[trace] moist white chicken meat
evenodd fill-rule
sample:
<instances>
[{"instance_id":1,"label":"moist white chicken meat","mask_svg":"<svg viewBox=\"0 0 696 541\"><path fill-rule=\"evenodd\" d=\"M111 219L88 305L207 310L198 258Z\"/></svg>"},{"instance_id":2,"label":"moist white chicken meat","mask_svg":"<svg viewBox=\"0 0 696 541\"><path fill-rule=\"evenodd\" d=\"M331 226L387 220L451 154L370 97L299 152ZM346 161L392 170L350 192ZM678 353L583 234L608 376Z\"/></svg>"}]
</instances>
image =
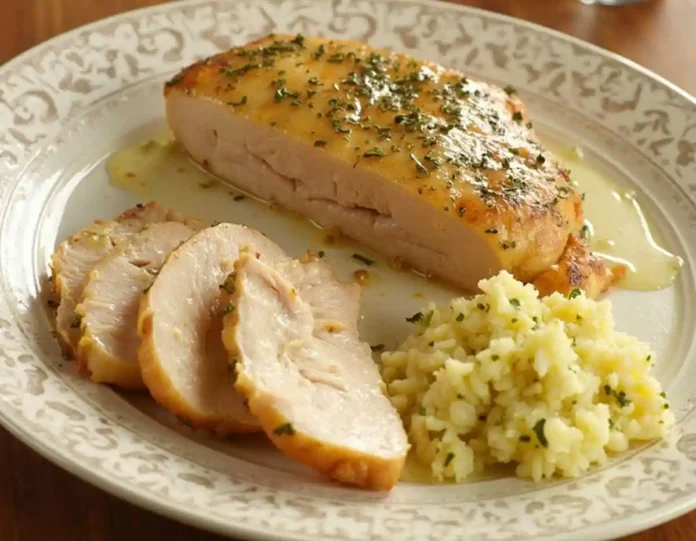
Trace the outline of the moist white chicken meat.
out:
<instances>
[{"instance_id":1,"label":"moist white chicken meat","mask_svg":"<svg viewBox=\"0 0 696 541\"><path fill-rule=\"evenodd\" d=\"M269 437L285 454L339 481L372 489L389 489L397 482L408 450L407 438L399 416L384 393L384 386L368 345L361 341L358 330L360 286L338 282L329 264L322 261L303 262L292 260L271 265L256 258L255 254L247 252L241 256L236 266L233 300L234 310L225 316L223 338L237 372L236 387L247 397L251 411Z\"/></svg>"},{"instance_id":2,"label":"moist white chicken meat","mask_svg":"<svg viewBox=\"0 0 696 541\"><path fill-rule=\"evenodd\" d=\"M249 247L263 261L274 263L288 258L282 249L257 231L239 225L219 224L196 233L170 255L141 302L138 319L138 333L142 340L138 356L143 380L153 397L164 407L196 428L210 430L220 435L259 431L259 425L246 408L243 396L235 390L232 371L221 335L223 314L230 308L228 303L220 302L226 296L225 285L242 248Z\"/></svg>"},{"instance_id":3,"label":"moist white chicken meat","mask_svg":"<svg viewBox=\"0 0 696 541\"><path fill-rule=\"evenodd\" d=\"M89 274L81 302L75 310L81 322L81 337L78 343L77 356L82 371L88 374L94 382L107 383L129 388L144 388L137 356L137 350L140 342L137 332L137 318L141 296L151 285L165 260L174 249L203 227L202 223L190 220L186 224L174 221L150 224L142 231L123 241L100 260Z\"/></svg>"},{"instance_id":4,"label":"moist white chicken meat","mask_svg":"<svg viewBox=\"0 0 696 541\"><path fill-rule=\"evenodd\" d=\"M218 54L187 67L165 85L167 120L179 143L192 158L214 174L264 199L272 200L326 227L333 227L373 249L429 275L434 275L472 292L480 280L505 269L527 283L557 264L561 272L570 267L562 264L568 242L583 226L582 196L559 161L540 144L524 105L513 91L472 79L455 70L353 41L276 34ZM600 293L619 277L593 257L574 261L575 274L552 283L576 282L571 288L591 283Z\"/></svg>"},{"instance_id":5,"label":"moist white chicken meat","mask_svg":"<svg viewBox=\"0 0 696 541\"><path fill-rule=\"evenodd\" d=\"M139 205L124 212L114 220L98 220L76 233L60 244L52 257L51 267L54 292L58 298L59 304L56 315L56 332L66 354L71 356L75 354L80 335L80 319L74 311L80 300L89 274L96 264L117 245L134 234L143 230L148 224L167 221L181 221L185 222L185 218L171 209L162 206L154 202L144 205Z\"/></svg>"}]
</instances>

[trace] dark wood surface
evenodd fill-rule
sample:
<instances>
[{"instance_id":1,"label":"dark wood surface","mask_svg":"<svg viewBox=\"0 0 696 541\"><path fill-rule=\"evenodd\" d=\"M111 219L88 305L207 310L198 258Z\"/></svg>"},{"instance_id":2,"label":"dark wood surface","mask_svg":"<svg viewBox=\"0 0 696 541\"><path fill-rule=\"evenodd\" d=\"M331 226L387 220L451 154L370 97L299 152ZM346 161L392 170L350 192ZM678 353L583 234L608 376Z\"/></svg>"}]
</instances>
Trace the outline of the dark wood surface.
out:
<instances>
[{"instance_id":1,"label":"dark wood surface","mask_svg":"<svg viewBox=\"0 0 696 541\"><path fill-rule=\"evenodd\" d=\"M221 538L186 527L139 509L81 481L43 459L5 431L0 428L0 541L143 541L176 540L187 541L213 541ZM575 0L464 0L459 3L477 6L512 15L568 33L616 52L647 67L693 94L696 89L696 0L652 0L646 3L620 8L589 7ZM163 3L163 0L0 0L0 64L35 45L60 33L98 19L134 8ZM624 541L684 541L696 539L696 511L659 527L628 537Z\"/></svg>"}]
</instances>

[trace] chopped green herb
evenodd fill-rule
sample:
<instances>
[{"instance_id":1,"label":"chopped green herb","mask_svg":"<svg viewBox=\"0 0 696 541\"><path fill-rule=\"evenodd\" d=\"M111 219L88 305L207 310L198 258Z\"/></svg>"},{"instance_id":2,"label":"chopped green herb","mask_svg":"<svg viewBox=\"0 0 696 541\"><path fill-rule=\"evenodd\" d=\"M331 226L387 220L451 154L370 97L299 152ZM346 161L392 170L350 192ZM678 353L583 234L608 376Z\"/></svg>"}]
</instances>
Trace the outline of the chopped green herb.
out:
<instances>
[{"instance_id":1,"label":"chopped green herb","mask_svg":"<svg viewBox=\"0 0 696 541\"><path fill-rule=\"evenodd\" d=\"M544 431L546 420L545 418L541 419L534 425L533 430L535 433L540 444L544 447L548 447L548 441L545 436Z\"/></svg>"},{"instance_id":2,"label":"chopped green herb","mask_svg":"<svg viewBox=\"0 0 696 541\"><path fill-rule=\"evenodd\" d=\"M620 407L624 407L628 406L631 402L631 400L626 397L626 393L624 391L620 391L616 396L617 401Z\"/></svg>"},{"instance_id":3,"label":"chopped green herb","mask_svg":"<svg viewBox=\"0 0 696 541\"><path fill-rule=\"evenodd\" d=\"M662 398L666 398L666 392L661 392L660 395Z\"/></svg>"},{"instance_id":4,"label":"chopped green herb","mask_svg":"<svg viewBox=\"0 0 696 541\"><path fill-rule=\"evenodd\" d=\"M293 435L296 433L294 428L291 423L286 423L277 427L273 430L273 434L278 436L283 435Z\"/></svg>"},{"instance_id":5,"label":"chopped green herb","mask_svg":"<svg viewBox=\"0 0 696 541\"><path fill-rule=\"evenodd\" d=\"M583 239L588 239L590 235L590 229L588 225L583 225L583 226L580 233L580 237Z\"/></svg>"},{"instance_id":6,"label":"chopped green herb","mask_svg":"<svg viewBox=\"0 0 696 541\"><path fill-rule=\"evenodd\" d=\"M323 147L327 145L327 141L323 140L317 140L314 142L314 146L317 147Z\"/></svg>"},{"instance_id":7,"label":"chopped green herb","mask_svg":"<svg viewBox=\"0 0 696 541\"><path fill-rule=\"evenodd\" d=\"M496 354L494 354L491 356L491 360L494 361L496 361L500 359L500 356Z\"/></svg>"},{"instance_id":8,"label":"chopped green herb","mask_svg":"<svg viewBox=\"0 0 696 541\"><path fill-rule=\"evenodd\" d=\"M451 452L449 452L446 457L444 464L444 467L447 467L452 461L455 458L455 454Z\"/></svg>"},{"instance_id":9,"label":"chopped green herb","mask_svg":"<svg viewBox=\"0 0 696 541\"><path fill-rule=\"evenodd\" d=\"M331 55L327 58L327 62L334 63L342 63L345 59L345 55L346 54L338 52L340 53L335 53Z\"/></svg>"},{"instance_id":10,"label":"chopped green herb","mask_svg":"<svg viewBox=\"0 0 696 541\"><path fill-rule=\"evenodd\" d=\"M517 122L521 122L523 120L523 116L521 112L518 111L514 113L513 112L512 119Z\"/></svg>"},{"instance_id":11,"label":"chopped green herb","mask_svg":"<svg viewBox=\"0 0 696 541\"><path fill-rule=\"evenodd\" d=\"M521 304L519 300L515 298L513 298L509 300L509 302L510 304L515 307L518 308L522 305Z\"/></svg>"},{"instance_id":12,"label":"chopped green herb","mask_svg":"<svg viewBox=\"0 0 696 541\"><path fill-rule=\"evenodd\" d=\"M368 266L370 266L374 265L374 261L360 254L354 253L356 254L352 254L351 258L360 262Z\"/></svg>"},{"instance_id":13,"label":"chopped green herb","mask_svg":"<svg viewBox=\"0 0 696 541\"><path fill-rule=\"evenodd\" d=\"M229 66L224 66L220 68L220 71L228 76L235 78L241 76L254 69L262 68L261 64L254 64L250 63L238 68L234 69Z\"/></svg>"},{"instance_id":14,"label":"chopped green herb","mask_svg":"<svg viewBox=\"0 0 696 541\"><path fill-rule=\"evenodd\" d=\"M335 131L341 133L349 133L352 131L348 128L346 128L341 125L341 121L339 119L335 119L332 121L332 125Z\"/></svg>"},{"instance_id":15,"label":"chopped green herb","mask_svg":"<svg viewBox=\"0 0 696 541\"><path fill-rule=\"evenodd\" d=\"M571 299L573 299L581 295L581 291L579 288L575 288L568 294L568 298Z\"/></svg>"},{"instance_id":16,"label":"chopped green herb","mask_svg":"<svg viewBox=\"0 0 696 541\"><path fill-rule=\"evenodd\" d=\"M608 396L612 394L612 388L607 384L606 383L603 387L603 389L606 395L608 395Z\"/></svg>"},{"instance_id":17,"label":"chopped green herb","mask_svg":"<svg viewBox=\"0 0 696 541\"><path fill-rule=\"evenodd\" d=\"M325 252L322 250L321 249L318 253L318 257L320 258L324 258L325 256Z\"/></svg>"},{"instance_id":18,"label":"chopped green herb","mask_svg":"<svg viewBox=\"0 0 696 541\"><path fill-rule=\"evenodd\" d=\"M465 316L463 315L465 314L461 313L455 318L457 322L459 322L463 321Z\"/></svg>"},{"instance_id":19,"label":"chopped green herb","mask_svg":"<svg viewBox=\"0 0 696 541\"><path fill-rule=\"evenodd\" d=\"M539 154L536 159L536 162L537 166L540 166L544 164L546 160L546 158L541 154Z\"/></svg>"},{"instance_id":20,"label":"chopped green herb","mask_svg":"<svg viewBox=\"0 0 696 541\"><path fill-rule=\"evenodd\" d=\"M519 441L524 442L529 442L531 441L531 437L528 435L523 435L519 436Z\"/></svg>"},{"instance_id":21,"label":"chopped green herb","mask_svg":"<svg viewBox=\"0 0 696 541\"><path fill-rule=\"evenodd\" d=\"M283 99L287 97L295 99L299 96L299 93L290 91L284 86L277 86L275 92L274 97L274 101L279 104ZM278 80L281 81L283 80Z\"/></svg>"},{"instance_id":22,"label":"chopped green herb","mask_svg":"<svg viewBox=\"0 0 696 541\"><path fill-rule=\"evenodd\" d=\"M429 170L412 152L410 155L410 159L414 161L417 171L422 174L429 174Z\"/></svg>"},{"instance_id":23,"label":"chopped green herb","mask_svg":"<svg viewBox=\"0 0 696 541\"><path fill-rule=\"evenodd\" d=\"M406 321L410 323L416 323L422 320L423 316L422 312L418 312L411 316L406 318Z\"/></svg>"},{"instance_id":24,"label":"chopped green herb","mask_svg":"<svg viewBox=\"0 0 696 541\"><path fill-rule=\"evenodd\" d=\"M234 284L229 280L227 280L218 287L223 290L228 294L233 294L235 290Z\"/></svg>"},{"instance_id":25,"label":"chopped green herb","mask_svg":"<svg viewBox=\"0 0 696 541\"><path fill-rule=\"evenodd\" d=\"M304 47L305 37L301 34L297 34L293 40L290 42L303 47Z\"/></svg>"},{"instance_id":26,"label":"chopped green herb","mask_svg":"<svg viewBox=\"0 0 696 541\"><path fill-rule=\"evenodd\" d=\"M325 54L325 47L322 43L315 52L311 55L314 60L318 60L318 59Z\"/></svg>"},{"instance_id":27,"label":"chopped green herb","mask_svg":"<svg viewBox=\"0 0 696 541\"><path fill-rule=\"evenodd\" d=\"M385 153L380 149L378 147L374 147L374 148L364 153L363 152L363 157L384 157Z\"/></svg>"},{"instance_id":28,"label":"chopped green herb","mask_svg":"<svg viewBox=\"0 0 696 541\"><path fill-rule=\"evenodd\" d=\"M235 307L235 305L231 302L229 302L225 307L223 310L223 315L229 314L230 313L234 311Z\"/></svg>"},{"instance_id":29,"label":"chopped green herb","mask_svg":"<svg viewBox=\"0 0 696 541\"><path fill-rule=\"evenodd\" d=\"M608 420L609 428L612 429L614 428L614 423L612 419L610 417Z\"/></svg>"},{"instance_id":30,"label":"chopped green herb","mask_svg":"<svg viewBox=\"0 0 696 541\"><path fill-rule=\"evenodd\" d=\"M419 414L420 416L424 416L426 415L426 411L425 407L421 406L419 409Z\"/></svg>"}]
</instances>

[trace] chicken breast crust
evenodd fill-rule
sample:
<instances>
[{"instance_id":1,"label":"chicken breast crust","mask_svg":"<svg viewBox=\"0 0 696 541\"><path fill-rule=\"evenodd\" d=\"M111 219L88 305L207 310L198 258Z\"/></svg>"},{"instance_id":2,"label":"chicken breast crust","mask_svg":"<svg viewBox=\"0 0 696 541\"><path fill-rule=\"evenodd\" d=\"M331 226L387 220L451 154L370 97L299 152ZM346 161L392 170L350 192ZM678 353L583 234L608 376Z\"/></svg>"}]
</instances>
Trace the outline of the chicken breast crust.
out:
<instances>
[{"instance_id":1,"label":"chicken breast crust","mask_svg":"<svg viewBox=\"0 0 696 541\"><path fill-rule=\"evenodd\" d=\"M224 223L199 231L170 254L150 288L142 298L138 316L138 333L141 339L138 355L143 381L156 401L171 412L195 428L210 430L221 436L233 433L255 432L260 430L259 424L248 411L242 395L234 389L233 373L221 336L223 315L229 306L221 304L226 281L242 248L252 247L264 261L277 262L288 258L282 249L257 231L240 225Z\"/></svg>"},{"instance_id":2,"label":"chicken breast crust","mask_svg":"<svg viewBox=\"0 0 696 541\"><path fill-rule=\"evenodd\" d=\"M230 354L236 373L236 387L247 397L250 410L274 444L286 455L337 481L375 490L388 490L398 481L409 446L401 419L385 394L385 387L367 344L361 341L358 330L360 286L338 282L329 264L323 261L303 262L296 260L267 265L247 251L236 263L233 300L234 310L224 317L223 341Z\"/></svg>"},{"instance_id":3,"label":"chicken breast crust","mask_svg":"<svg viewBox=\"0 0 696 541\"><path fill-rule=\"evenodd\" d=\"M568 174L555 157L540 145L524 106L512 88L499 88L436 64L351 41L276 34L192 64L165 84L167 120L181 146L203 167L261 198L272 200L325 226L339 228L343 233L388 256L397 258L427 275L434 275L466 290L474 291L479 280L505 269L528 283L560 261L570 235L579 232L583 224L582 200ZM605 273L602 262L587 271Z\"/></svg>"}]
</instances>

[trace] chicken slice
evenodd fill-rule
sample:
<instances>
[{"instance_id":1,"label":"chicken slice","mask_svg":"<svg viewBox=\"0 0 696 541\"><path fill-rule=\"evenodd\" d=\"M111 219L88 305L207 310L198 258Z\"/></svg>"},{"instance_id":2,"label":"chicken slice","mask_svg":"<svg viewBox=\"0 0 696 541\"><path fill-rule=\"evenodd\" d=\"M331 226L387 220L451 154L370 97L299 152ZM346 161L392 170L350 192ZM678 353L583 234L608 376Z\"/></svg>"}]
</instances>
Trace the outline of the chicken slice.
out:
<instances>
[{"instance_id":1,"label":"chicken slice","mask_svg":"<svg viewBox=\"0 0 696 541\"><path fill-rule=\"evenodd\" d=\"M113 384L128 388L144 388L137 357L137 348L140 340L137 334L137 319L140 299L143 292L150 287L166 258L174 249L203 227L202 223L192 221L187 224L180 222L165 222L149 225L143 231L132 236L103 257L89 274L81 302L76 309L76 314L80 318L82 335L78 343L77 356L82 371L89 374L93 382Z\"/></svg>"},{"instance_id":2,"label":"chicken slice","mask_svg":"<svg viewBox=\"0 0 696 541\"><path fill-rule=\"evenodd\" d=\"M236 265L234 302L235 310L224 318L223 340L235 364L237 374L236 387L248 398L250 410L277 447L287 455L338 481L371 489L388 490L398 481L409 445L401 420L384 393L384 386L368 345L360 340L357 323L359 314L359 286L339 283L329 265L321 261L302 262L294 260L270 266L245 252Z\"/></svg>"},{"instance_id":3,"label":"chicken slice","mask_svg":"<svg viewBox=\"0 0 696 541\"><path fill-rule=\"evenodd\" d=\"M261 428L245 407L243 396L234 389L232 378L233 373L221 338L222 314L228 306L221 303L221 293L238 257L240 249L249 246L264 262L275 263L287 258L283 251L259 232L239 225L222 224L201 230L172 253L141 302L138 319L138 331L142 341L139 350L139 359L143 380L155 399L174 414L188 421L193 427L215 431L219 435L257 431Z\"/></svg>"},{"instance_id":4,"label":"chicken slice","mask_svg":"<svg viewBox=\"0 0 696 541\"><path fill-rule=\"evenodd\" d=\"M604 264L602 260L592 254L587 244L573 235L568 240L566 247L558 263L554 265L535 279L533 283L543 297L557 291L567 296L573 289L583 289L589 298L597 298L625 275L626 269L625 265L616 265L610 268Z\"/></svg>"},{"instance_id":5,"label":"chicken slice","mask_svg":"<svg viewBox=\"0 0 696 541\"><path fill-rule=\"evenodd\" d=\"M60 302L56 315L56 332L66 355L74 355L80 338L80 320L75 311L76 306L80 300L90 272L98 262L120 242L143 229L149 223L168 221L184 221L183 217L174 211L153 202L144 205L139 205L126 211L114 220L97 220L61 243L52 257L51 265L54 291Z\"/></svg>"}]
</instances>

